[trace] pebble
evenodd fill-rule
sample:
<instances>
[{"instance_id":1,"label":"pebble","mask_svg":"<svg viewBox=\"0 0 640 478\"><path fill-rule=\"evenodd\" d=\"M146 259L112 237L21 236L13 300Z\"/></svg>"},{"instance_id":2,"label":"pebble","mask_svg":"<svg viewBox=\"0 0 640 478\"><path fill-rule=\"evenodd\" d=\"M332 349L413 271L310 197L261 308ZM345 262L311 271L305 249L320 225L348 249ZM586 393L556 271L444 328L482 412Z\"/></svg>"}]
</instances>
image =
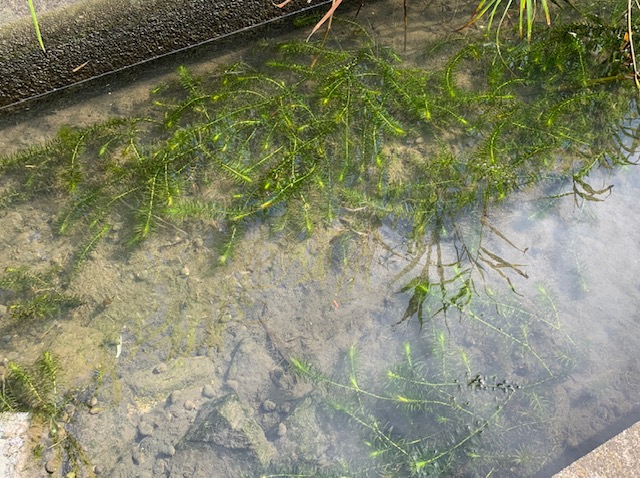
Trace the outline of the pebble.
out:
<instances>
[{"instance_id":1,"label":"pebble","mask_svg":"<svg viewBox=\"0 0 640 478\"><path fill-rule=\"evenodd\" d=\"M183 277L187 277L190 275L190 271L189 269L186 265L184 266L183 266L180 272L180 273Z\"/></svg>"},{"instance_id":2,"label":"pebble","mask_svg":"<svg viewBox=\"0 0 640 478\"><path fill-rule=\"evenodd\" d=\"M611 404L613 414L614 412L615 417L619 417L623 412L621 407L616 403Z\"/></svg>"},{"instance_id":3,"label":"pebble","mask_svg":"<svg viewBox=\"0 0 640 478\"><path fill-rule=\"evenodd\" d=\"M215 393L215 389L212 384L208 384L204 386L202 391L202 395L207 398L214 398L216 394Z\"/></svg>"},{"instance_id":4,"label":"pebble","mask_svg":"<svg viewBox=\"0 0 640 478\"><path fill-rule=\"evenodd\" d=\"M65 266L65 262L63 258L60 254L56 254L52 256L51 255L49 262L50 265L55 269L63 269Z\"/></svg>"},{"instance_id":5,"label":"pebble","mask_svg":"<svg viewBox=\"0 0 640 478\"><path fill-rule=\"evenodd\" d=\"M113 303L113 296L108 296L110 297L105 297L100 304L102 308L106 308Z\"/></svg>"},{"instance_id":6,"label":"pebble","mask_svg":"<svg viewBox=\"0 0 640 478\"><path fill-rule=\"evenodd\" d=\"M57 468L56 463L54 459L49 459L45 464L45 471L49 474L53 474L56 470Z\"/></svg>"},{"instance_id":7,"label":"pebble","mask_svg":"<svg viewBox=\"0 0 640 478\"><path fill-rule=\"evenodd\" d=\"M161 362L153 369L153 373L156 374L160 374L164 373L168 370L168 366L163 362Z\"/></svg>"},{"instance_id":8,"label":"pebble","mask_svg":"<svg viewBox=\"0 0 640 478\"><path fill-rule=\"evenodd\" d=\"M147 270L143 270L133 274L133 279L138 282L142 282L147 280L149 277L149 273Z\"/></svg>"},{"instance_id":9,"label":"pebble","mask_svg":"<svg viewBox=\"0 0 640 478\"><path fill-rule=\"evenodd\" d=\"M184 403L184 408L187 410L193 410L197 407L196 406L194 402L190 400L186 400Z\"/></svg>"},{"instance_id":10,"label":"pebble","mask_svg":"<svg viewBox=\"0 0 640 478\"><path fill-rule=\"evenodd\" d=\"M237 391L239 384L236 380L227 380L226 383L226 385L234 391Z\"/></svg>"},{"instance_id":11,"label":"pebble","mask_svg":"<svg viewBox=\"0 0 640 478\"><path fill-rule=\"evenodd\" d=\"M152 476L165 476L167 471L167 465L164 460L156 460L153 466L152 472Z\"/></svg>"},{"instance_id":12,"label":"pebble","mask_svg":"<svg viewBox=\"0 0 640 478\"><path fill-rule=\"evenodd\" d=\"M279 386L281 385L281 381L284 375L284 371L283 369L279 367L274 367L269 373L270 377L272 381L275 385Z\"/></svg>"},{"instance_id":13,"label":"pebble","mask_svg":"<svg viewBox=\"0 0 640 478\"><path fill-rule=\"evenodd\" d=\"M177 404L180 400L181 396L181 392L177 390L171 393L169 397L169 400L171 404Z\"/></svg>"},{"instance_id":14,"label":"pebble","mask_svg":"<svg viewBox=\"0 0 640 478\"><path fill-rule=\"evenodd\" d=\"M153 425L145 421L142 421L138 426L138 433L143 437L148 437L152 435L154 431L154 429Z\"/></svg>"},{"instance_id":15,"label":"pebble","mask_svg":"<svg viewBox=\"0 0 640 478\"><path fill-rule=\"evenodd\" d=\"M56 431L58 441L59 440L64 440L67 435L67 432L65 428L61 427L59 427Z\"/></svg>"},{"instance_id":16,"label":"pebble","mask_svg":"<svg viewBox=\"0 0 640 478\"><path fill-rule=\"evenodd\" d=\"M24 221L23 217L20 213L16 212L8 213L5 217L8 219L19 228L21 228L22 224Z\"/></svg>"},{"instance_id":17,"label":"pebble","mask_svg":"<svg viewBox=\"0 0 640 478\"><path fill-rule=\"evenodd\" d=\"M276 409L276 405L273 401L269 400L265 400L262 404L263 409L267 412L271 412L275 410Z\"/></svg>"},{"instance_id":18,"label":"pebble","mask_svg":"<svg viewBox=\"0 0 640 478\"><path fill-rule=\"evenodd\" d=\"M93 468L93 471L96 476L103 474L104 472L103 468L99 465L95 465Z\"/></svg>"},{"instance_id":19,"label":"pebble","mask_svg":"<svg viewBox=\"0 0 640 478\"><path fill-rule=\"evenodd\" d=\"M176 450L174 446L170 445L167 445L162 447L160 451L162 455L170 457L174 456L176 454Z\"/></svg>"},{"instance_id":20,"label":"pebble","mask_svg":"<svg viewBox=\"0 0 640 478\"><path fill-rule=\"evenodd\" d=\"M132 460L135 465L139 465L140 464L144 461L143 456L138 450L134 450L132 453Z\"/></svg>"},{"instance_id":21,"label":"pebble","mask_svg":"<svg viewBox=\"0 0 640 478\"><path fill-rule=\"evenodd\" d=\"M278 425L277 433L278 437L282 437L287 433L287 429L286 425L282 422Z\"/></svg>"},{"instance_id":22,"label":"pebble","mask_svg":"<svg viewBox=\"0 0 640 478\"><path fill-rule=\"evenodd\" d=\"M91 407L95 407L98 403L98 401L96 397L92 397L87 403L88 406Z\"/></svg>"},{"instance_id":23,"label":"pebble","mask_svg":"<svg viewBox=\"0 0 640 478\"><path fill-rule=\"evenodd\" d=\"M89 409L89 413L93 415L98 414L100 412L100 408L95 406Z\"/></svg>"},{"instance_id":24,"label":"pebble","mask_svg":"<svg viewBox=\"0 0 640 478\"><path fill-rule=\"evenodd\" d=\"M195 249L199 249L203 247L204 245L204 240L200 237L196 237L193 242L193 245Z\"/></svg>"}]
</instances>

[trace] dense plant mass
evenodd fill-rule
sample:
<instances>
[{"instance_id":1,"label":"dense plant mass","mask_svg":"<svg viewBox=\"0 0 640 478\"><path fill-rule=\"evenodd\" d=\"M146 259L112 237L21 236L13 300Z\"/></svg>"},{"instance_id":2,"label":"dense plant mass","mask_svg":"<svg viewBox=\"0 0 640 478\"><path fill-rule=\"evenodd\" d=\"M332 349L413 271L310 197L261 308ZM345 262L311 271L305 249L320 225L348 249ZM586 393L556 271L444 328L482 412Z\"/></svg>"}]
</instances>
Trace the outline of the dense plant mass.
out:
<instances>
[{"instance_id":1,"label":"dense plant mass","mask_svg":"<svg viewBox=\"0 0 640 478\"><path fill-rule=\"evenodd\" d=\"M117 119L85 129L65 128L54 141L0 160L4 180L0 202L5 207L41 194L58 196L63 204L55 225L60 234L83 222L90 232L76 256L81 261L118 220L130 224L128 238L132 244L146 238L161 220L212 220L225 235L219 258L223 261L244 227L256 218L270 220L275 228L305 233L346 215L354 221L389 218L410 220L417 237L437 214L453 212L481 198L496 199L549 175L582 178L595 165L621 160L615 136L629 103L619 100L631 91L618 25L591 18L555 28L548 38L526 44L467 43L453 39L425 48L425 57L446 56L454 45L457 51L438 72L404 65L399 56L356 30L349 49L316 43L292 42L279 45L269 60L237 63L204 78L196 78L185 68L179 68L180 86L168 85L154 90L155 116L141 118Z\"/></svg>"},{"instance_id":2,"label":"dense plant mass","mask_svg":"<svg viewBox=\"0 0 640 478\"><path fill-rule=\"evenodd\" d=\"M481 244L464 244L450 221L462 210L482 207L543 180L570 182L575 200L597 200L611 190L590 187L587 174L597 167L629 162L619 136L625 132L634 98L634 51L624 35L636 27L625 2L616 2L608 17L594 13L554 23L536 37L533 2L520 1L520 25L527 25L529 42L497 42L453 36L422 48L418 60L413 62L377 43L354 24L346 36L322 42L289 42L278 45L266 44L252 57L198 78L185 66L178 69L176 81L153 90L151 113L144 117L118 118L86 128L65 127L51 142L0 158L0 207L6 208L42 198L53 199L58 211L53 225L57 233L83 237L68 268L35 273L19 267L8 268L0 276L0 292L9 309L5 325L18 326L26 320L53 318L83 303L80 298L64 292L73 272L114 228L127 245L137 245L166 223L204 221L215 228L219 262L225 263L245 230L260 221L277 232L300 238L339 221L354 235L387 221L410 230L413 260L396 276L399 292L408 294L407 306L398 323L417 317L423 336L405 346L403 357L384 371L386 382L382 385L361 378L355 347L348 350L344 376L324 374L300 358L289 361L301 376L324 387L330 410L354 423L364 439L364 459L351 467L307 472L274 471L274 476L335 476L347 471L366 476L432 476L452 474L469 464L485 476L502 467L530 471L545 459L545 436L538 423L549 419L547 400L538 385L563 377L573 366L575 343L561 333L555 304L542 284L537 307L507 299L488 289L479 297L473 273L491 268L514 290L507 274L527 274ZM45 415L55 436L64 404L56 390L56 361L46 353L33 370L11 363L0 403L3 410L30 410ZM460 318L456 339L482 342L487 348L504 352L510 363L481 363L462 348L450 345L448 314L454 310ZM525 453L507 440L534 432L541 451ZM482 1L472 21L500 14L501 1ZM440 246L446 234L458 247L457 261L444 260ZM492 455L478 438L481 433L498 443L505 456ZM534 410L532 421L506 428L508 418L523 416L526 410ZM500 232L480 220L483 231L512 245ZM527 369L520 383L509 383L519 365ZM539 345L546 339L555 345L550 352ZM389 419L391 406L404 413ZM430 431L437 423L444 431L435 436ZM338 254L343 244L340 237L333 243ZM548 18L548 1L539 3Z\"/></svg>"}]
</instances>

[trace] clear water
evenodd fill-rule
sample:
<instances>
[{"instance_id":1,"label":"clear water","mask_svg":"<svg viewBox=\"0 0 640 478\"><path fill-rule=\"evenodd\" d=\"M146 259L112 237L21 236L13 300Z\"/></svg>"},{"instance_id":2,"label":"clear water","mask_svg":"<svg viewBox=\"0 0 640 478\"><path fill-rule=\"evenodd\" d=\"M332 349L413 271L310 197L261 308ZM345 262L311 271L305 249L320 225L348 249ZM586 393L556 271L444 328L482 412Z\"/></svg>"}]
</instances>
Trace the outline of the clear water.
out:
<instances>
[{"instance_id":1,"label":"clear water","mask_svg":"<svg viewBox=\"0 0 640 478\"><path fill-rule=\"evenodd\" d=\"M423 460L421 472L462 476L547 475L616 428L634 422L640 388L638 293L640 287L637 237L640 215L634 205L640 191L640 171L631 166L593 173L589 182L596 190L614 186L590 202L572 194L572 184L547 184L513 196L498 206L472 211L426 236L421 244L410 244L401 225L383 224L375 231L360 231L341 221L302 242L275 236L257 225L238 246L231 264L214 268L213 223L183 227L169 224L127 257L118 257L117 230L101 245L70 286L87 301L69 317L4 334L0 346L7 359L29 363L45 350L51 350L62 362L66 386L77 389L67 427L98 470L105 476L302 476L316 476L323 471L350 474L377 466L392 476L404 476L398 464ZM73 248L66 237L54 237L49 224L56 211L56 202L42 202L0 212L1 263L9 266L63 264ZM6 149L41 141L64 123L87 124L115 114L131 114L158 78L116 90L104 84L105 94L90 101L41 113L30 122L18 120L0 132L0 144ZM302 359L324 374L319 388L291 373L292 358ZM420 31L435 30L454 13L446 12ZM401 43L401 20L384 33ZM401 12L369 11L398 20ZM423 310L422 327L412 310ZM351 363L348 350L358 350Z\"/></svg>"}]
</instances>

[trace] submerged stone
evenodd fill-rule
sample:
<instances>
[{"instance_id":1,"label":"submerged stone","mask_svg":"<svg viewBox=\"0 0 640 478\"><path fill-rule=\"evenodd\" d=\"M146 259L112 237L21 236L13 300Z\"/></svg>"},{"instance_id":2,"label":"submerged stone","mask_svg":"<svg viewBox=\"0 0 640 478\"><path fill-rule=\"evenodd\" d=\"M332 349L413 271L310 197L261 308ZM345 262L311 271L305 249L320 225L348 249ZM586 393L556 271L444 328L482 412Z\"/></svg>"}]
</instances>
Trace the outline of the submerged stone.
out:
<instances>
[{"instance_id":1,"label":"submerged stone","mask_svg":"<svg viewBox=\"0 0 640 478\"><path fill-rule=\"evenodd\" d=\"M243 405L235 394L230 394L220 399L206 403L198 413L194 424L185 436L180 444L180 448L189 448L194 446L207 447L220 447L233 452L244 450L263 466L268 465L275 453L273 446L268 442L262 429L253 418L250 410Z\"/></svg>"},{"instance_id":2,"label":"submerged stone","mask_svg":"<svg viewBox=\"0 0 640 478\"><path fill-rule=\"evenodd\" d=\"M191 357L179 359L166 363L162 373L156 373L157 366L137 371L132 374L131 385L137 397L146 397L158 399L171 395L171 403L176 403L175 399L179 401L179 395L173 396L173 392L185 389L199 383L210 381L215 374L213 362L208 357Z\"/></svg>"},{"instance_id":3,"label":"submerged stone","mask_svg":"<svg viewBox=\"0 0 640 478\"><path fill-rule=\"evenodd\" d=\"M294 455L301 461L311 461L322 460L321 457L325 456L331 445L330 439L326 434L322 424L326 421L326 417L322 415L314 400L310 398L306 398L296 405L296 408L281 425L285 426L283 431L279 425L277 433L281 438L285 437L294 451Z\"/></svg>"}]
</instances>

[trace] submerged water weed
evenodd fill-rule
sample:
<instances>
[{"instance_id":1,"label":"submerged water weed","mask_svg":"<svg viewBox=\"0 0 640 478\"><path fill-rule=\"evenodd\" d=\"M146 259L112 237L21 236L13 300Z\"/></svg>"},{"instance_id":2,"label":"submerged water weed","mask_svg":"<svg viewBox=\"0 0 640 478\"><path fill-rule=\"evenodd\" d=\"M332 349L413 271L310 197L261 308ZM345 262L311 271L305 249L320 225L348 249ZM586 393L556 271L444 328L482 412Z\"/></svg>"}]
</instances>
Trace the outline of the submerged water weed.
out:
<instances>
[{"instance_id":1,"label":"submerged water weed","mask_svg":"<svg viewBox=\"0 0 640 478\"><path fill-rule=\"evenodd\" d=\"M8 366L8 375L3 380L1 407L0 411L28 411L41 418L55 417L58 411L57 381L59 365L56 360L50 352L45 352L39 360L32 371L14 362L10 362Z\"/></svg>"},{"instance_id":2,"label":"submerged water weed","mask_svg":"<svg viewBox=\"0 0 640 478\"><path fill-rule=\"evenodd\" d=\"M2 375L2 386L0 390L0 412L30 412L33 424L42 424L48 432L48 437L43 439L34 452L41 448L42 444L46 445L48 450L53 450L55 457L50 461L70 473L86 472L86 476L94 476L88 456L82 447L68 429L68 422L76 401L71 393L62 393L60 385L60 367L57 359L51 352L45 351L31 368L15 362L8 362L7 373Z\"/></svg>"},{"instance_id":3,"label":"submerged water weed","mask_svg":"<svg viewBox=\"0 0 640 478\"><path fill-rule=\"evenodd\" d=\"M244 229L256 219L266 220L277 230L303 236L344 216L353 224L375 224L384 217L411 222L415 238L420 238L438 215L449 215L479 200L492 201L548 176L584 177L593 166L621 159L611 135L627 111L624 82L603 82L600 57L620 50L612 45L617 26L585 21L580 29L559 27L551 47L545 38L523 45L466 44L450 57L451 42L430 48L425 57L448 56L443 69L406 67L399 56L359 33L350 39L354 47L342 48L315 43L291 42L260 52L263 58L228 66L201 79L185 68L178 69L179 84L156 88L153 100L157 108L150 117L114 120L83 129L64 128L51 143L0 159L3 185L0 202L5 208L42 194L60 199L62 206L55 225L60 234L77 231L82 223L85 237L74 258L79 265L116 224L130 225L121 229L129 244L139 243L166 221L204 220L219 231L219 261L225 262Z\"/></svg>"},{"instance_id":4,"label":"submerged water weed","mask_svg":"<svg viewBox=\"0 0 640 478\"><path fill-rule=\"evenodd\" d=\"M431 209L434 213L414 220L414 246L408 250L410 262L396 278L400 292L408 294L409 302L400 323L416 317L420 325L439 315L447 322L447 313L465 311L476 294L483 290L487 273L498 275L516 293L515 279L528 278L526 269L520 262L525 259L526 249L520 249L486 220L487 204L529 184L542 182L570 185L566 193L554 194L553 199L572 194L578 208L584 201L603 201L611 192L612 186L592 187L587 176L596 167L629 164L634 151L623 145L622 136L639 137L637 127L624 126L626 118L635 114L632 96L621 95L622 101L614 100L615 94L632 90L629 65L621 59L624 54L620 40L624 30L618 18L611 21L592 15L577 22L555 24L543 40L535 39L528 43L491 43L467 46L449 60L443 78L446 93L456 102L469 107L465 120L470 126L463 135L474 145L455 155L454 165L468 164L467 173L472 180L468 193L481 196L482 201L467 200L476 210L467 209L465 225L475 232L461 231L453 208L442 207ZM456 81L456 73L466 70L477 76L483 71L485 84L476 83L477 90L464 89ZM517 253L519 260L513 261L484 243L487 237L507 246ZM488 91L484 111L476 102L483 96L479 91ZM445 45L437 45L428 55L436 55ZM465 191L457 189L454 196L461 198ZM493 58L484 65L478 59ZM465 161L467 152L476 156Z\"/></svg>"},{"instance_id":5,"label":"submerged water weed","mask_svg":"<svg viewBox=\"0 0 640 478\"><path fill-rule=\"evenodd\" d=\"M324 374L303 360L291 359L292 366L299 375L319 386L324 402L337 419L338 428L342 419L347 419L351 428L360 434L362 448L356 458L351 459L348 476L453 476L462 470L474 470L474 476L484 476L492 471L529 475L542 465L553 447L544 431L544 425L553 417L553 407L541 409L538 415L530 414L528 408L532 400L547 400L536 379L519 377L513 370L505 376L476 369L480 364L473 355L451 343L447 331L432 329L423 336L423 341L415 346L409 343L404 344L404 357L375 377L367 379L360 369L358 349L351 347L345 357L344 374L334 377ZM526 454L520 445L526 435L528 444ZM326 477L336 471L328 469ZM381 378L385 385L375 384ZM525 412L528 420L520 420Z\"/></svg>"},{"instance_id":6,"label":"submerged water weed","mask_svg":"<svg viewBox=\"0 0 640 478\"><path fill-rule=\"evenodd\" d=\"M520 250L501 233L487 223L482 218L475 239L467 232L466 236L453 227L447 241L443 240L441 232L432 234L428 242L411 253L412 259L396 277L396 281L403 285L398 292L408 294L408 302L404 313L397 325L416 317L421 328L445 327L450 334L455 327L463 327L452 334L460 339L466 337L470 344L495 342L495 346L506 354L510 354L511 360L522 364L522 370L528 377L533 371L542 379L557 378L561 371L554 366L554 356L546 350L547 339L554 342L554 349L570 355L575 353L575 344L561 329L557 310L550 291L540 285L538 300L531 302L515 288L512 276L529 279L523 266L512 261L503 253L492 252L486 244L497 238L524 256L525 250ZM489 273L495 273L503 283L486 280ZM511 361L505 360L505 367Z\"/></svg>"},{"instance_id":7,"label":"submerged water weed","mask_svg":"<svg viewBox=\"0 0 640 478\"><path fill-rule=\"evenodd\" d=\"M53 269L43 272L34 272L22 267L7 267L0 275L0 295L4 303L8 304L8 311L9 319L3 321L2 329L15 325L23 324L24 320L35 319L50 319L59 317L63 313L84 303L81 298L64 291L64 285L60 284L57 277L59 270Z\"/></svg>"}]
</instances>

